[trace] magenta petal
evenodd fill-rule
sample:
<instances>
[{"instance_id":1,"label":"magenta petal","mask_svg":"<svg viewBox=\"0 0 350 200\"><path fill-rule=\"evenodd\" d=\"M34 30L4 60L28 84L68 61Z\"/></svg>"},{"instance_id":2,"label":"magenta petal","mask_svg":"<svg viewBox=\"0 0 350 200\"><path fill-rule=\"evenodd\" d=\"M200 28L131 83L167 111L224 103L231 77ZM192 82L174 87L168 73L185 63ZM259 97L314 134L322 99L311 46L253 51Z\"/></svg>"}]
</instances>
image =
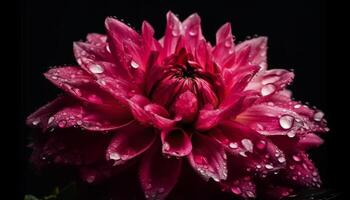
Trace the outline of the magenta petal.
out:
<instances>
[{"instance_id":1,"label":"magenta petal","mask_svg":"<svg viewBox=\"0 0 350 200\"><path fill-rule=\"evenodd\" d=\"M180 174L182 163L182 159L178 159L170 157L171 158L167 158L162 155L160 149L158 150L156 145L154 145L143 159L140 166L139 173L140 180L142 188L145 194L146 199L157 199L162 200L166 198L177 182L178 178Z\"/></svg>"},{"instance_id":2,"label":"magenta petal","mask_svg":"<svg viewBox=\"0 0 350 200\"><path fill-rule=\"evenodd\" d=\"M264 198L262 199L271 200L279 200L289 196L293 194L293 189L290 187L282 186L278 185L266 184L268 185L263 185L261 189L260 190L260 195Z\"/></svg>"},{"instance_id":3,"label":"magenta petal","mask_svg":"<svg viewBox=\"0 0 350 200\"><path fill-rule=\"evenodd\" d=\"M186 42L187 49L194 55L199 42L203 37L201 27L201 20L198 14L196 13L191 15L182 23L182 24L184 28L184 38Z\"/></svg>"},{"instance_id":4,"label":"magenta petal","mask_svg":"<svg viewBox=\"0 0 350 200\"><path fill-rule=\"evenodd\" d=\"M171 12L168 12L167 15L167 21L164 39L163 51L162 58L165 58L175 53L175 50L178 43L178 41L183 32L183 29L182 24L178 18Z\"/></svg>"},{"instance_id":5,"label":"magenta petal","mask_svg":"<svg viewBox=\"0 0 350 200\"><path fill-rule=\"evenodd\" d=\"M315 134L311 133L310 133L300 137L300 138L297 145L299 150L307 150L311 148L320 146L324 142L322 138L321 138Z\"/></svg>"},{"instance_id":6,"label":"magenta petal","mask_svg":"<svg viewBox=\"0 0 350 200\"><path fill-rule=\"evenodd\" d=\"M107 36L102 34L95 33L91 33L87 35L86 40L87 38L88 43L92 44L96 46L102 46L102 44L106 44L107 38Z\"/></svg>"},{"instance_id":7,"label":"magenta petal","mask_svg":"<svg viewBox=\"0 0 350 200\"><path fill-rule=\"evenodd\" d=\"M162 131L161 136L162 141L163 145L163 153L168 154L172 156L182 157L187 155L191 152L192 148L191 140L188 134L184 130L180 129L171 129L173 130L166 131Z\"/></svg>"},{"instance_id":8,"label":"magenta petal","mask_svg":"<svg viewBox=\"0 0 350 200\"><path fill-rule=\"evenodd\" d=\"M206 180L210 178L216 181L224 180L227 178L226 155L223 147L214 140L209 137L202 134L194 134L192 138L192 152L188 155L188 159L194 170Z\"/></svg>"},{"instance_id":9,"label":"magenta petal","mask_svg":"<svg viewBox=\"0 0 350 200\"><path fill-rule=\"evenodd\" d=\"M105 109L97 107L79 105L75 104L75 105L66 106L65 108L56 113L52 113L51 117L48 120L48 127L68 128L69 127L80 127L87 130L96 131L108 131L118 129L128 124L132 119L128 111L126 112L122 110L115 107L115 110Z\"/></svg>"},{"instance_id":10,"label":"magenta petal","mask_svg":"<svg viewBox=\"0 0 350 200\"><path fill-rule=\"evenodd\" d=\"M235 122L226 121L219 124L217 128L213 129L209 134L224 146L227 151L239 158L241 158L241 163L257 171L275 171L282 168L286 165L286 159L282 151L268 139L261 135L257 132L249 128L239 124Z\"/></svg>"},{"instance_id":11,"label":"magenta petal","mask_svg":"<svg viewBox=\"0 0 350 200\"><path fill-rule=\"evenodd\" d=\"M27 125L34 127L38 126L44 130L48 129L48 123L49 119L52 115L53 114L57 112L66 106L74 103L73 99L66 96L61 96L59 97L53 101L42 107L35 112L28 116L26 120Z\"/></svg>"},{"instance_id":12,"label":"magenta petal","mask_svg":"<svg viewBox=\"0 0 350 200\"><path fill-rule=\"evenodd\" d=\"M92 59L97 61L101 61L114 62L114 58L113 57L108 50L107 45L107 43L101 43L93 44L81 42L74 42L73 47L76 57L78 62L81 62L81 59L85 58Z\"/></svg>"},{"instance_id":13,"label":"magenta petal","mask_svg":"<svg viewBox=\"0 0 350 200\"><path fill-rule=\"evenodd\" d=\"M148 128L141 125L137 122L134 122L118 130L113 137L107 149L106 156L106 160L113 160L115 164L121 164L128 160L133 158L139 155L145 151L154 143L156 134L152 128Z\"/></svg>"},{"instance_id":14,"label":"magenta petal","mask_svg":"<svg viewBox=\"0 0 350 200\"><path fill-rule=\"evenodd\" d=\"M219 64L221 68L228 67L232 67L224 64L230 59L234 59L236 55L235 56L235 51L234 36L232 35L230 23L226 23L217 31L216 36L216 45L213 49L212 52L214 59L215 60L217 64Z\"/></svg>"},{"instance_id":15,"label":"magenta petal","mask_svg":"<svg viewBox=\"0 0 350 200\"><path fill-rule=\"evenodd\" d=\"M191 91L187 90L187 91L179 95L173 105L172 109L175 114L175 116L178 116L182 118L182 121L187 122L192 122L196 116L198 111L198 105L197 98Z\"/></svg>"},{"instance_id":16,"label":"magenta petal","mask_svg":"<svg viewBox=\"0 0 350 200\"><path fill-rule=\"evenodd\" d=\"M242 53L245 49L249 48L249 59L247 60L253 64L259 65L262 69L266 69L267 67L267 37L259 37L249 40L245 41L237 45L235 49L237 58L238 60L241 55L242 57Z\"/></svg>"},{"instance_id":17,"label":"magenta petal","mask_svg":"<svg viewBox=\"0 0 350 200\"><path fill-rule=\"evenodd\" d=\"M59 68L55 68L50 70L44 74L46 78L60 88L69 93L73 96L77 98L86 102L98 105L109 106L118 106L116 100L108 93L101 89L94 79L90 76L84 71L76 67L63 67Z\"/></svg>"},{"instance_id":18,"label":"magenta petal","mask_svg":"<svg viewBox=\"0 0 350 200\"><path fill-rule=\"evenodd\" d=\"M320 187L321 182L319 174L316 168L310 159L309 159L307 154L303 152L300 152L289 156L287 160L287 166L282 172L287 180L293 184L305 187Z\"/></svg>"},{"instance_id":19,"label":"magenta petal","mask_svg":"<svg viewBox=\"0 0 350 200\"><path fill-rule=\"evenodd\" d=\"M255 198L256 196L256 186L251 177L249 176L243 176L234 179L227 182L221 185L224 185L224 189L229 191L233 193L235 195L240 197L244 199L248 199Z\"/></svg>"}]
</instances>

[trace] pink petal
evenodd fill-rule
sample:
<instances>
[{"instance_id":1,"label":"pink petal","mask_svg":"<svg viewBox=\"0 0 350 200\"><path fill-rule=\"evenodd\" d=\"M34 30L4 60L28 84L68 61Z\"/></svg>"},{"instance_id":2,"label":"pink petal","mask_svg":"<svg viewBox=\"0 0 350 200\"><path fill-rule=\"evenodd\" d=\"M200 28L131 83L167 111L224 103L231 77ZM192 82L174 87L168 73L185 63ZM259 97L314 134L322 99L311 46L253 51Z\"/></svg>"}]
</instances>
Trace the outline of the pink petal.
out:
<instances>
[{"instance_id":1,"label":"pink petal","mask_svg":"<svg viewBox=\"0 0 350 200\"><path fill-rule=\"evenodd\" d=\"M46 78L60 88L69 93L76 98L84 101L90 103L103 106L114 106L118 107L117 101L109 94L101 89L92 77L84 71L76 67L62 67L60 68L55 68L50 70L44 74Z\"/></svg>"},{"instance_id":2,"label":"pink petal","mask_svg":"<svg viewBox=\"0 0 350 200\"><path fill-rule=\"evenodd\" d=\"M320 187L321 182L320 177L317 171L317 170L311 160L309 159L307 154L303 152L298 152L300 153L294 154L289 156L287 160L287 166L282 172L285 178L290 182L296 185L302 186L305 187Z\"/></svg>"},{"instance_id":3,"label":"pink petal","mask_svg":"<svg viewBox=\"0 0 350 200\"><path fill-rule=\"evenodd\" d=\"M195 118L197 116L198 108L198 104L196 96L190 91L188 89L187 91L179 95L176 100L172 107L172 109L175 114L175 116L181 117L182 121L187 122L192 122Z\"/></svg>"},{"instance_id":4,"label":"pink petal","mask_svg":"<svg viewBox=\"0 0 350 200\"><path fill-rule=\"evenodd\" d=\"M143 153L154 143L156 134L152 128L148 128L141 125L137 122L134 122L118 130L113 137L107 149L106 156L106 160L114 160L114 165L123 163L130 159L131 159Z\"/></svg>"},{"instance_id":5,"label":"pink petal","mask_svg":"<svg viewBox=\"0 0 350 200\"><path fill-rule=\"evenodd\" d=\"M210 135L220 143L229 152L236 156L240 160L239 162L250 168L260 172L264 172L275 171L285 166L285 161L286 159L282 151L268 139L261 135L257 132L249 128L232 121L226 121L221 123L218 127L210 131Z\"/></svg>"},{"instance_id":6,"label":"pink petal","mask_svg":"<svg viewBox=\"0 0 350 200\"><path fill-rule=\"evenodd\" d=\"M187 155L191 152L192 148L191 140L188 134L184 130L180 129L171 129L173 130L166 131L162 131L161 136L162 141L163 145L163 153L168 154L172 156L182 157Z\"/></svg>"},{"instance_id":7,"label":"pink petal","mask_svg":"<svg viewBox=\"0 0 350 200\"><path fill-rule=\"evenodd\" d=\"M178 43L178 41L181 34L182 36L183 30L183 29L182 25L180 21L173 13L169 11L167 14L167 21L165 33L164 38L164 43L163 47L162 58L165 58L171 55L175 52L176 46Z\"/></svg>"},{"instance_id":8,"label":"pink petal","mask_svg":"<svg viewBox=\"0 0 350 200\"><path fill-rule=\"evenodd\" d=\"M191 15L182 23L182 24L184 28L184 37L186 41L187 49L193 54L191 55L195 55L195 51L197 47L200 40L204 38L203 37L201 27L201 20L198 14L196 13Z\"/></svg>"},{"instance_id":9,"label":"pink petal","mask_svg":"<svg viewBox=\"0 0 350 200\"><path fill-rule=\"evenodd\" d=\"M160 149L159 150L155 144L151 150L148 153L142 160L139 173L141 185L145 194L146 199L158 199L163 200L168 195L175 185L177 181L180 174L182 163L182 159L171 158L167 158L162 155Z\"/></svg>"},{"instance_id":10,"label":"pink petal","mask_svg":"<svg viewBox=\"0 0 350 200\"><path fill-rule=\"evenodd\" d=\"M235 195L240 197L244 199L248 199L255 198L256 196L256 186L251 177L249 176L244 176L240 175L240 177L236 178L235 178L231 180L221 184L224 190L226 190L234 194Z\"/></svg>"},{"instance_id":11,"label":"pink petal","mask_svg":"<svg viewBox=\"0 0 350 200\"><path fill-rule=\"evenodd\" d=\"M52 113L50 117L47 122L49 127L67 128L72 127L80 127L87 130L96 131L108 131L118 129L128 124L132 119L131 115L128 111L124 111L115 106L114 110L91 106L87 106L76 104L67 106L61 110L56 113Z\"/></svg>"},{"instance_id":12,"label":"pink petal","mask_svg":"<svg viewBox=\"0 0 350 200\"><path fill-rule=\"evenodd\" d=\"M90 33L89 35L88 33L86 40L87 38L88 43L98 46L100 46L102 44L106 44L107 38L107 36L102 34L94 33Z\"/></svg>"},{"instance_id":13,"label":"pink petal","mask_svg":"<svg viewBox=\"0 0 350 200\"><path fill-rule=\"evenodd\" d=\"M234 36L232 35L230 23L226 23L217 31L216 36L216 45L213 49L212 52L214 59L218 65L222 68L227 67L231 67L227 65L226 64L227 60L231 60L235 58L235 51Z\"/></svg>"},{"instance_id":14,"label":"pink petal","mask_svg":"<svg viewBox=\"0 0 350 200\"><path fill-rule=\"evenodd\" d=\"M303 150L308 150L308 149L320 146L324 142L322 138L321 138L315 134L311 133L305 135L300 138L297 145L298 145L298 149Z\"/></svg>"},{"instance_id":15,"label":"pink petal","mask_svg":"<svg viewBox=\"0 0 350 200\"><path fill-rule=\"evenodd\" d=\"M193 168L207 181L210 177L216 181L224 180L227 178L226 157L225 151L221 145L211 138L202 134L194 134L192 138L192 152L188 155L188 159Z\"/></svg>"},{"instance_id":16,"label":"pink petal","mask_svg":"<svg viewBox=\"0 0 350 200\"><path fill-rule=\"evenodd\" d=\"M28 116L26 120L26 125L34 127L38 126L44 130L48 129L48 123L49 119L52 115L53 114L57 112L66 106L74 103L74 101L72 98L65 96L60 96L53 101L42 107L35 112Z\"/></svg>"},{"instance_id":17,"label":"pink petal","mask_svg":"<svg viewBox=\"0 0 350 200\"><path fill-rule=\"evenodd\" d=\"M287 85L291 83L294 77L294 73L286 70L278 69L274 69L272 70L262 71L255 76L247 86L244 90L254 90L260 92L260 94L264 97L271 96L277 92L284 89Z\"/></svg>"},{"instance_id":18,"label":"pink petal","mask_svg":"<svg viewBox=\"0 0 350 200\"><path fill-rule=\"evenodd\" d=\"M107 48L107 43L101 43L93 44L81 42L74 42L73 45L73 47L78 59L86 58L95 60L111 62L114 62L114 58L113 57L110 53Z\"/></svg>"},{"instance_id":19,"label":"pink petal","mask_svg":"<svg viewBox=\"0 0 350 200\"><path fill-rule=\"evenodd\" d=\"M249 40L245 41L237 45L235 49L236 53L236 58L239 59L242 55L243 51L248 48L249 48L249 62L261 66L261 69L264 70L267 68L267 37L259 37Z\"/></svg>"}]
</instances>

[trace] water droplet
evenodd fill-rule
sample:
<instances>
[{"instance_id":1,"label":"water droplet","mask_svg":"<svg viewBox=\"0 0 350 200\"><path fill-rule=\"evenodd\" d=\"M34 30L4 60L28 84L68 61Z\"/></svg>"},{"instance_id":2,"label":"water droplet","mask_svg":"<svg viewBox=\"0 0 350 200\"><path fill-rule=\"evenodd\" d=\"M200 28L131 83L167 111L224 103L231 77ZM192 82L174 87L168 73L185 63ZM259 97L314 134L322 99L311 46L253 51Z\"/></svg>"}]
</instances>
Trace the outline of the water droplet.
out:
<instances>
[{"instance_id":1,"label":"water droplet","mask_svg":"<svg viewBox=\"0 0 350 200\"><path fill-rule=\"evenodd\" d=\"M112 152L114 153L110 153L109 158L113 160L117 160L115 161L120 160L120 155L118 153Z\"/></svg>"},{"instance_id":2,"label":"water droplet","mask_svg":"<svg viewBox=\"0 0 350 200\"><path fill-rule=\"evenodd\" d=\"M230 48L232 45L232 41L230 40L226 40L224 44L225 47Z\"/></svg>"},{"instance_id":3,"label":"water droplet","mask_svg":"<svg viewBox=\"0 0 350 200\"><path fill-rule=\"evenodd\" d=\"M83 122L80 120L78 120L77 123L77 125L80 125L78 126L82 125Z\"/></svg>"},{"instance_id":4,"label":"water droplet","mask_svg":"<svg viewBox=\"0 0 350 200\"><path fill-rule=\"evenodd\" d=\"M235 142L233 143L232 141L229 145L229 146L231 149L235 149L238 148L238 144Z\"/></svg>"},{"instance_id":5,"label":"water droplet","mask_svg":"<svg viewBox=\"0 0 350 200\"><path fill-rule=\"evenodd\" d=\"M176 37L180 35L180 30L178 28L174 28L171 33L172 33L172 36Z\"/></svg>"},{"instance_id":6,"label":"water droplet","mask_svg":"<svg viewBox=\"0 0 350 200\"><path fill-rule=\"evenodd\" d=\"M238 155L241 155L243 157L247 157L246 152L242 151L238 153L240 154Z\"/></svg>"},{"instance_id":7,"label":"water droplet","mask_svg":"<svg viewBox=\"0 0 350 200\"><path fill-rule=\"evenodd\" d=\"M321 111L319 111L315 113L313 117L314 120L319 122L320 121L321 121L324 116L324 113Z\"/></svg>"},{"instance_id":8,"label":"water droplet","mask_svg":"<svg viewBox=\"0 0 350 200\"><path fill-rule=\"evenodd\" d=\"M96 177L93 175L91 175L87 177L86 180L89 184L90 183L94 182Z\"/></svg>"},{"instance_id":9,"label":"water droplet","mask_svg":"<svg viewBox=\"0 0 350 200\"><path fill-rule=\"evenodd\" d=\"M106 50L110 53L111 53L109 45L107 44L106 46Z\"/></svg>"},{"instance_id":10,"label":"water droplet","mask_svg":"<svg viewBox=\"0 0 350 200\"><path fill-rule=\"evenodd\" d=\"M278 76L272 76L268 77L262 80L262 84L265 85L269 84L274 83L280 79L280 77Z\"/></svg>"},{"instance_id":11,"label":"water droplet","mask_svg":"<svg viewBox=\"0 0 350 200\"><path fill-rule=\"evenodd\" d=\"M314 177L314 178L311 179L315 182L318 182L317 178Z\"/></svg>"},{"instance_id":12,"label":"water droplet","mask_svg":"<svg viewBox=\"0 0 350 200\"><path fill-rule=\"evenodd\" d=\"M265 167L267 169L273 169L273 166L270 164L266 164Z\"/></svg>"},{"instance_id":13,"label":"water droplet","mask_svg":"<svg viewBox=\"0 0 350 200\"><path fill-rule=\"evenodd\" d=\"M278 160L280 163L284 163L286 161L285 157L279 157Z\"/></svg>"},{"instance_id":14,"label":"water droplet","mask_svg":"<svg viewBox=\"0 0 350 200\"><path fill-rule=\"evenodd\" d=\"M318 174L315 170L312 174L313 176L317 176Z\"/></svg>"},{"instance_id":15,"label":"water droplet","mask_svg":"<svg viewBox=\"0 0 350 200\"><path fill-rule=\"evenodd\" d=\"M247 191L246 193L248 197L252 198L255 197L254 193L251 191Z\"/></svg>"},{"instance_id":16,"label":"water droplet","mask_svg":"<svg viewBox=\"0 0 350 200\"><path fill-rule=\"evenodd\" d=\"M146 189L148 190L152 188L152 184L148 183L150 184L147 184Z\"/></svg>"},{"instance_id":17,"label":"water droplet","mask_svg":"<svg viewBox=\"0 0 350 200\"><path fill-rule=\"evenodd\" d=\"M234 194L238 195L241 194L241 189L237 186L233 186L232 188L231 186L231 190Z\"/></svg>"},{"instance_id":18,"label":"water droplet","mask_svg":"<svg viewBox=\"0 0 350 200\"><path fill-rule=\"evenodd\" d=\"M130 64L132 68L137 69L139 66L138 62L137 64L133 59Z\"/></svg>"},{"instance_id":19,"label":"water droplet","mask_svg":"<svg viewBox=\"0 0 350 200\"><path fill-rule=\"evenodd\" d=\"M262 167L262 166L258 164L259 165L256 165L257 170L258 169L261 169Z\"/></svg>"},{"instance_id":20,"label":"water droplet","mask_svg":"<svg viewBox=\"0 0 350 200\"><path fill-rule=\"evenodd\" d=\"M241 144L242 142L243 147L248 151L252 153L253 151L253 144L250 139L242 139Z\"/></svg>"},{"instance_id":21,"label":"water droplet","mask_svg":"<svg viewBox=\"0 0 350 200\"><path fill-rule=\"evenodd\" d=\"M189 35L192 36L196 36L198 33L198 27L192 27L190 31L189 30Z\"/></svg>"},{"instance_id":22,"label":"water droplet","mask_svg":"<svg viewBox=\"0 0 350 200\"><path fill-rule=\"evenodd\" d=\"M54 121L54 117L50 117L48 120L48 124L52 123Z\"/></svg>"},{"instance_id":23,"label":"water droplet","mask_svg":"<svg viewBox=\"0 0 350 200\"><path fill-rule=\"evenodd\" d=\"M264 85L261 89L261 95L263 96L267 96L273 93L276 89L275 85L271 84L266 84L268 85Z\"/></svg>"},{"instance_id":24,"label":"water droplet","mask_svg":"<svg viewBox=\"0 0 350 200\"><path fill-rule=\"evenodd\" d=\"M295 155L292 156L292 157L294 161L299 162L301 161L301 158L299 156Z\"/></svg>"},{"instance_id":25,"label":"water droplet","mask_svg":"<svg viewBox=\"0 0 350 200\"><path fill-rule=\"evenodd\" d=\"M163 145L163 150L167 151L170 150L170 147L169 143L165 142Z\"/></svg>"},{"instance_id":26,"label":"water droplet","mask_svg":"<svg viewBox=\"0 0 350 200\"><path fill-rule=\"evenodd\" d=\"M101 66L96 64L93 64L89 66L89 70L93 73L95 74L99 74L104 72L104 70Z\"/></svg>"},{"instance_id":27,"label":"water droplet","mask_svg":"<svg viewBox=\"0 0 350 200\"><path fill-rule=\"evenodd\" d=\"M64 120L63 120L59 122L58 125L60 128L64 128L65 127L67 122Z\"/></svg>"},{"instance_id":28,"label":"water droplet","mask_svg":"<svg viewBox=\"0 0 350 200\"><path fill-rule=\"evenodd\" d=\"M292 130L288 132L287 135L290 139L291 138L295 137L296 133L294 130Z\"/></svg>"},{"instance_id":29,"label":"water droplet","mask_svg":"<svg viewBox=\"0 0 350 200\"><path fill-rule=\"evenodd\" d=\"M294 117L293 117L289 115L283 115L279 120L279 122L280 126L284 129L290 129L292 126L294 121Z\"/></svg>"},{"instance_id":30,"label":"water droplet","mask_svg":"<svg viewBox=\"0 0 350 200\"><path fill-rule=\"evenodd\" d=\"M266 146L266 141L262 140L260 140L257 144L256 142L256 147L261 150L263 150Z\"/></svg>"},{"instance_id":31,"label":"water droplet","mask_svg":"<svg viewBox=\"0 0 350 200\"><path fill-rule=\"evenodd\" d=\"M40 119L36 119L31 123L35 126L38 125L40 123Z\"/></svg>"},{"instance_id":32,"label":"water droplet","mask_svg":"<svg viewBox=\"0 0 350 200\"><path fill-rule=\"evenodd\" d=\"M299 104L297 104L293 106L295 107L293 108L297 109L301 107L301 105Z\"/></svg>"},{"instance_id":33,"label":"water droplet","mask_svg":"<svg viewBox=\"0 0 350 200\"><path fill-rule=\"evenodd\" d=\"M55 80L59 79L58 78L57 76L52 76L51 78Z\"/></svg>"},{"instance_id":34,"label":"water droplet","mask_svg":"<svg viewBox=\"0 0 350 200\"><path fill-rule=\"evenodd\" d=\"M292 177L293 180L297 180L297 177L295 176Z\"/></svg>"},{"instance_id":35,"label":"water droplet","mask_svg":"<svg viewBox=\"0 0 350 200\"><path fill-rule=\"evenodd\" d=\"M292 165L288 167L292 170L296 169L295 168L295 167L296 166Z\"/></svg>"}]
</instances>

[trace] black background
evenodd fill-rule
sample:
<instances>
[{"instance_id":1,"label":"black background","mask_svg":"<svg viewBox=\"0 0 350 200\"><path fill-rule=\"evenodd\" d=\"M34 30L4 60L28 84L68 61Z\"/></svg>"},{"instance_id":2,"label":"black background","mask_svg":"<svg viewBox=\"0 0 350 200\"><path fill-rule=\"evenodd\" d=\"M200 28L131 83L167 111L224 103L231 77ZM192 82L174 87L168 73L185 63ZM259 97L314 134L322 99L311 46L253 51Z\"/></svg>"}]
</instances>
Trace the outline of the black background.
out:
<instances>
[{"instance_id":1,"label":"black background","mask_svg":"<svg viewBox=\"0 0 350 200\"><path fill-rule=\"evenodd\" d=\"M269 36L269 47L268 56L270 68L276 68L295 69L296 77L291 88L295 98L304 102L309 102L324 111L329 122L330 133L324 137L326 142L323 146L311 152L314 160L319 169L325 188L334 189L340 192L344 191L345 186L342 182L346 168L343 142L345 131L341 128L340 111L332 100L343 97L333 95L334 83L331 79L330 70L338 70L337 66L329 66L326 57L326 6L324 1L200 1L124 1L111 0L107 1L70 1L66 0L54 1L35 1L23 0L18 3L20 22L20 83L19 148L20 174L18 182L19 197L26 193L45 194L55 183L47 178L35 174L28 163L29 150L25 148L30 130L24 124L25 117L42 105L55 98L60 91L41 76L51 66L66 64L75 64L72 49L72 42L84 39L87 33L93 32L104 33L104 20L106 16L114 16L125 21L138 30L143 20L149 21L156 30L156 35L159 39L165 31L165 15L168 10L173 11L182 20L196 11L202 18L202 27L205 37L214 44L216 30L226 22L231 22L233 32L239 42L243 40L248 36L259 35Z\"/></svg>"}]
</instances>

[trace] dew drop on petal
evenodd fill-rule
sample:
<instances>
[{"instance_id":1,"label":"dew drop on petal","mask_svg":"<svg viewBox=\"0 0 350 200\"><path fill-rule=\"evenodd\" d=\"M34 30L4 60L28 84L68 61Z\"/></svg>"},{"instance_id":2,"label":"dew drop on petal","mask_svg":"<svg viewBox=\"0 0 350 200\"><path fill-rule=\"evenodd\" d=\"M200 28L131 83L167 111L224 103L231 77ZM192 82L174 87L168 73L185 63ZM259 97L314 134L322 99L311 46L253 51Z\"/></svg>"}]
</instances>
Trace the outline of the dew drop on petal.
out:
<instances>
[{"instance_id":1,"label":"dew drop on petal","mask_svg":"<svg viewBox=\"0 0 350 200\"><path fill-rule=\"evenodd\" d=\"M171 33L172 33L172 36L176 37L180 35L180 30L175 28L176 29L173 29Z\"/></svg>"},{"instance_id":2,"label":"dew drop on petal","mask_svg":"<svg viewBox=\"0 0 350 200\"><path fill-rule=\"evenodd\" d=\"M235 149L238 148L238 144L235 142L231 142L229 145L229 146L231 149Z\"/></svg>"},{"instance_id":3,"label":"dew drop on petal","mask_svg":"<svg viewBox=\"0 0 350 200\"><path fill-rule=\"evenodd\" d=\"M287 160L283 157L279 157L278 160L280 163L283 163Z\"/></svg>"},{"instance_id":4,"label":"dew drop on petal","mask_svg":"<svg viewBox=\"0 0 350 200\"><path fill-rule=\"evenodd\" d=\"M264 85L261 89L261 95L263 96L267 96L273 93L273 91L274 93L276 89L275 85L271 84L266 84L268 85Z\"/></svg>"},{"instance_id":5,"label":"dew drop on petal","mask_svg":"<svg viewBox=\"0 0 350 200\"><path fill-rule=\"evenodd\" d=\"M64 128L65 127L67 122L64 120L63 120L59 122L58 125L60 128Z\"/></svg>"},{"instance_id":6,"label":"dew drop on petal","mask_svg":"<svg viewBox=\"0 0 350 200\"><path fill-rule=\"evenodd\" d=\"M57 76L52 76L51 78L55 80L59 79L58 78Z\"/></svg>"},{"instance_id":7,"label":"dew drop on petal","mask_svg":"<svg viewBox=\"0 0 350 200\"><path fill-rule=\"evenodd\" d=\"M312 174L313 176L317 176L318 174L315 170Z\"/></svg>"},{"instance_id":8,"label":"dew drop on petal","mask_svg":"<svg viewBox=\"0 0 350 200\"><path fill-rule=\"evenodd\" d=\"M36 119L31 123L35 126L38 125L40 123L40 119Z\"/></svg>"},{"instance_id":9,"label":"dew drop on petal","mask_svg":"<svg viewBox=\"0 0 350 200\"><path fill-rule=\"evenodd\" d=\"M241 142L243 146L247 151L252 152L253 152L253 144L250 139L242 139L242 141Z\"/></svg>"},{"instance_id":10,"label":"dew drop on petal","mask_svg":"<svg viewBox=\"0 0 350 200\"><path fill-rule=\"evenodd\" d=\"M265 167L267 169L273 169L273 166L270 164L266 164Z\"/></svg>"},{"instance_id":11,"label":"dew drop on petal","mask_svg":"<svg viewBox=\"0 0 350 200\"><path fill-rule=\"evenodd\" d=\"M101 66L96 64L93 64L89 66L89 70L93 73L95 74L99 74L104 72L104 70Z\"/></svg>"},{"instance_id":12,"label":"dew drop on petal","mask_svg":"<svg viewBox=\"0 0 350 200\"><path fill-rule=\"evenodd\" d=\"M284 129L286 129L286 130L291 128L293 124L294 120L294 117L293 117L289 115L282 115L284 116L280 117L279 122L280 126Z\"/></svg>"},{"instance_id":13,"label":"dew drop on petal","mask_svg":"<svg viewBox=\"0 0 350 200\"><path fill-rule=\"evenodd\" d=\"M256 165L257 170L258 169L261 169L262 167L262 166L258 164L259 165Z\"/></svg>"},{"instance_id":14,"label":"dew drop on petal","mask_svg":"<svg viewBox=\"0 0 350 200\"><path fill-rule=\"evenodd\" d=\"M254 193L251 191L247 191L246 193L248 197L252 198L255 197Z\"/></svg>"},{"instance_id":15,"label":"dew drop on petal","mask_svg":"<svg viewBox=\"0 0 350 200\"><path fill-rule=\"evenodd\" d=\"M315 113L313 117L314 120L319 122L320 121L321 121L324 116L324 113L321 111L319 111Z\"/></svg>"},{"instance_id":16,"label":"dew drop on petal","mask_svg":"<svg viewBox=\"0 0 350 200\"><path fill-rule=\"evenodd\" d=\"M225 47L230 48L232 45L232 41L228 40L224 43Z\"/></svg>"},{"instance_id":17,"label":"dew drop on petal","mask_svg":"<svg viewBox=\"0 0 350 200\"><path fill-rule=\"evenodd\" d=\"M87 177L86 180L89 184L90 183L94 182L96 177L93 175L91 175Z\"/></svg>"},{"instance_id":18,"label":"dew drop on petal","mask_svg":"<svg viewBox=\"0 0 350 200\"><path fill-rule=\"evenodd\" d=\"M234 194L238 195L241 194L241 189L237 186L233 186L232 188L231 186L231 190Z\"/></svg>"},{"instance_id":19,"label":"dew drop on petal","mask_svg":"<svg viewBox=\"0 0 350 200\"><path fill-rule=\"evenodd\" d=\"M117 160L115 161L120 160L120 155L117 153L110 153L109 158L113 160Z\"/></svg>"},{"instance_id":20,"label":"dew drop on petal","mask_svg":"<svg viewBox=\"0 0 350 200\"><path fill-rule=\"evenodd\" d=\"M50 117L48 120L48 124L52 123L54 119L54 117Z\"/></svg>"},{"instance_id":21,"label":"dew drop on petal","mask_svg":"<svg viewBox=\"0 0 350 200\"><path fill-rule=\"evenodd\" d=\"M189 30L189 35L194 37L195 36L198 34L198 28L196 27L192 27L190 31Z\"/></svg>"},{"instance_id":22,"label":"dew drop on petal","mask_svg":"<svg viewBox=\"0 0 350 200\"><path fill-rule=\"evenodd\" d=\"M138 62L137 64L133 59L130 64L132 68L137 69L139 66Z\"/></svg>"},{"instance_id":23,"label":"dew drop on petal","mask_svg":"<svg viewBox=\"0 0 350 200\"><path fill-rule=\"evenodd\" d=\"M294 108L297 109L301 107L301 104L298 104L294 105Z\"/></svg>"},{"instance_id":24,"label":"dew drop on petal","mask_svg":"<svg viewBox=\"0 0 350 200\"><path fill-rule=\"evenodd\" d=\"M292 157L294 161L298 162L301 161L301 158L296 155L293 155Z\"/></svg>"},{"instance_id":25,"label":"dew drop on petal","mask_svg":"<svg viewBox=\"0 0 350 200\"><path fill-rule=\"evenodd\" d=\"M291 138L295 137L296 133L296 132L292 130L293 131L289 131L287 134L288 137Z\"/></svg>"},{"instance_id":26,"label":"dew drop on petal","mask_svg":"<svg viewBox=\"0 0 350 200\"><path fill-rule=\"evenodd\" d=\"M240 154L238 155L241 155L243 157L247 157L246 152L242 151L238 153Z\"/></svg>"},{"instance_id":27,"label":"dew drop on petal","mask_svg":"<svg viewBox=\"0 0 350 200\"><path fill-rule=\"evenodd\" d=\"M80 120L79 119L76 123L78 124L76 125L82 125L83 122Z\"/></svg>"}]
</instances>

